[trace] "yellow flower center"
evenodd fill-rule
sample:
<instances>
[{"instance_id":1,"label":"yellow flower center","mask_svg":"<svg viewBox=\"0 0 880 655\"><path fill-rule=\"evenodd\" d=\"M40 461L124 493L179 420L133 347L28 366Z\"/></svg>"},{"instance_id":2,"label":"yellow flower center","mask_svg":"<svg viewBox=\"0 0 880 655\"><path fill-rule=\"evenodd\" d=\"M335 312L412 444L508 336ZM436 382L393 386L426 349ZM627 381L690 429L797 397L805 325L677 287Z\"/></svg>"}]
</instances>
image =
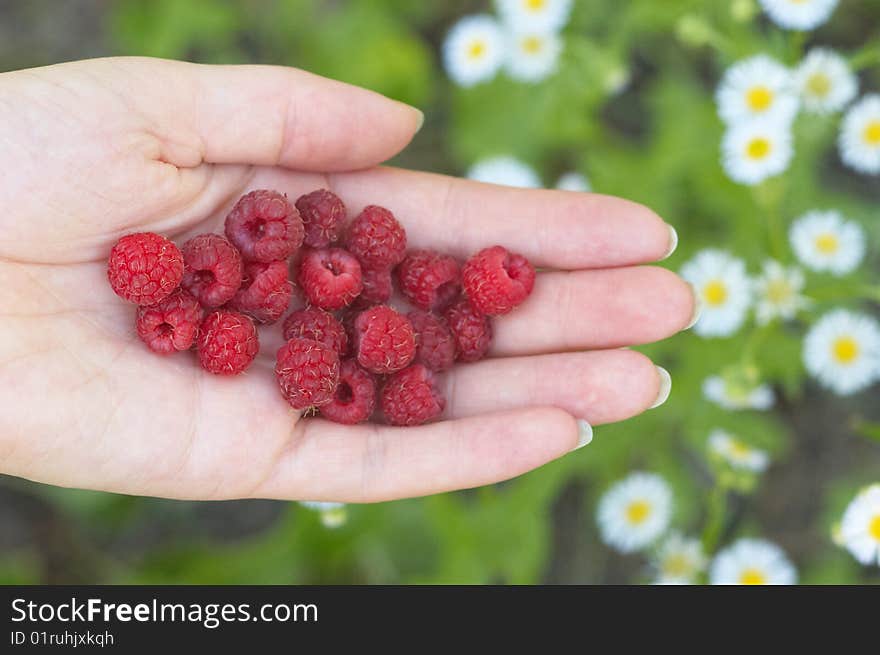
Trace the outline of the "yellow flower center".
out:
<instances>
[{"instance_id":1,"label":"yellow flower center","mask_svg":"<svg viewBox=\"0 0 880 655\"><path fill-rule=\"evenodd\" d=\"M774 100L774 92L763 86L757 86L752 88L747 92L746 101L748 106L752 111L761 112L767 110Z\"/></svg>"},{"instance_id":2,"label":"yellow flower center","mask_svg":"<svg viewBox=\"0 0 880 655\"><path fill-rule=\"evenodd\" d=\"M731 452L734 457L742 458L747 456L751 453L751 448L746 444L736 439L731 439L729 446Z\"/></svg>"},{"instance_id":3,"label":"yellow flower center","mask_svg":"<svg viewBox=\"0 0 880 655\"><path fill-rule=\"evenodd\" d=\"M876 540L880 543L880 514L873 517L869 525L869 534Z\"/></svg>"},{"instance_id":4,"label":"yellow flower center","mask_svg":"<svg viewBox=\"0 0 880 655\"><path fill-rule=\"evenodd\" d=\"M867 144L871 146L880 146L880 120L876 120L869 123L866 127L864 133L864 139Z\"/></svg>"},{"instance_id":5,"label":"yellow flower center","mask_svg":"<svg viewBox=\"0 0 880 655\"><path fill-rule=\"evenodd\" d=\"M687 576L691 568L689 560L684 554L676 553L667 557L663 563L663 572L670 577L682 577Z\"/></svg>"},{"instance_id":6,"label":"yellow flower center","mask_svg":"<svg viewBox=\"0 0 880 655\"><path fill-rule=\"evenodd\" d=\"M648 518L651 512L651 505L647 502L640 499L629 504L626 510L626 517L629 522L636 525L640 524Z\"/></svg>"},{"instance_id":7,"label":"yellow flower center","mask_svg":"<svg viewBox=\"0 0 880 655\"><path fill-rule=\"evenodd\" d=\"M546 0L524 0L524 4L527 10L534 11L539 11L543 9L546 4Z\"/></svg>"},{"instance_id":8,"label":"yellow flower center","mask_svg":"<svg viewBox=\"0 0 880 655\"><path fill-rule=\"evenodd\" d=\"M721 280L713 280L706 284L703 289L703 298L708 305L718 307L726 302L728 295L727 286Z\"/></svg>"},{"instance_id":9,"label":"yellow flower center","mask_svg":"<svg viewBox=\"0 0 880 655\"><path fill-rule=\"evenodd\" d=\"M486 44L482 41L475 41L468 47L468 57L475 60L481 58L485 54L486 50Z\"/></svg>"},{"instance_id":10,"label":"yellow flower center","mask_svg":"<svg viewBox=\"0 0 880 655\"><path fill-rule=\"evenodd\" d=\"M766 290L766 298L772 303L777 304L781 304L789 300L793 294L793 290L792 287L786 279L779 279L778 280L774 280L769 283Z\"/></svg>"},{"instance_id":11,"label":"yellow flower center","mask_svg":"<svg viewBox=\"0 0 880 655\"><path fill-rule=\"evenodd\" d=\"M740 576L740 584L747 585L766 585L766 575L760 570L753 568L749 568L744 570L743 570Z\"/></svg>"},{"instance_id":12,"label":"yellow flower center","mask_svg":"<svg viewBox=\"0 0 880 655\"><path fill-rule=\"evenodd\" d=\"M543 45L541 39L535 36L531 36L523 39L521 43L522 49L528 54L533 55L541 51Z\"/></svg>"},{"instance_id":13,"label":"yellow flower center","mask_svg":"<svg viewBox=\"0 0 880 655\"><path fill-rule=\"evenodd\" d=\"M767 139L762 137L758 137L751 140L748 144L746 152L749 158L757 160L763 159L769 155L771 150L771 142Z\"/></svg>"},{"instance_id":14,"label":"yellow flower center","mask_svg":"<svg viewBox=\"0 0 880 655\"><path fill-rule=\"evenodd\" d=\"M850 364L859 356L859 346L855 339L848 336L844 336L835 340L833 347L833 355L837 362L843 364Z\"/></svg>"},{"instance_id":15,"label":"yellow flower center","mask_svg":"<svg viewBox=\"0 0 880 655\"><path fill-rule=\"evenodd\" d=\"M816 248L823 254L833 254L839 249L839 241L837 235L830 233L826 233L818 236L815 241Z\"/></svg>"},{"instance_id":16,"label":"yellow flower center","mask_svg":"<svg viewBox=\"0 0 880 655\"><path fill-rule=\"evenodd\" d=\"M821 72L817 72L810 76L807 81L806 86L807 90L813 95L822 98L828 95L831 89L831 81L828 76Z\"/></svg>"}]
</instances>

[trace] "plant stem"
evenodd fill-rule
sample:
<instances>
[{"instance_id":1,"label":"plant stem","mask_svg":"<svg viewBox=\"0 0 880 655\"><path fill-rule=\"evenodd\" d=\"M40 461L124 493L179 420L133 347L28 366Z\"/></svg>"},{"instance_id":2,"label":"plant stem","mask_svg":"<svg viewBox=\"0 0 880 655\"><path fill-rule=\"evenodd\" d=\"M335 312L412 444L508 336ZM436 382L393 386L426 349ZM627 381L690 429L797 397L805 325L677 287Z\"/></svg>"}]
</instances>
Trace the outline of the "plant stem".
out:
<instances>
[{"instance_id":1,"label":"plant stem","mask_svg":"<svg viewBox=\"0 0 880 655\"><path fill-rule=\"evenodd\" d=\"M716 483L709 496L708 503L707 518L702 537L702 541L703 549L706 554L711 556L715 552L723 530L726 511L728 488L727 484L716 478Z\"/></svg>"}]
</instances>

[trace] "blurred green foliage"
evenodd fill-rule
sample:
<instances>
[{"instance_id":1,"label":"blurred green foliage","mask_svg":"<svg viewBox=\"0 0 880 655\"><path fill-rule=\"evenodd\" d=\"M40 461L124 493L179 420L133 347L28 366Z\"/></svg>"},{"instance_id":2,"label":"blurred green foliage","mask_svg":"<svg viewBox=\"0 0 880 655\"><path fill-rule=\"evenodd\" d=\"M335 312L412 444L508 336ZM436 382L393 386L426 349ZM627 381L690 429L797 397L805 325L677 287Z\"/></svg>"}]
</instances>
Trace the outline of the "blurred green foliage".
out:
<instances>
[{"instance_id":1,"label":"blurred green foliage","mask_svg":"<svg viewBox=\"0 0 880 655\"><path fill-rule=\"evenodd\" d=\"M675 489L675 526L692 533L701 523L712 478L705 457L706 434L721 426L770 451L775 462L752 497L741 498L725 534L759 534L780 542L793 557L805 582L878 581L830 541L830 529L857 488L878 475L880 447L853 434L846 417L875 410L876 399L833 400L807 386L799 355L802 333L778 324L759 333L747 332L719 342L686 333L643 350L673 373L674 391L667 405L626 423L598 428L592 445L509 483L466 492L348 509L348 524L332 531L322 526L317 514L293 504L277 504L277 515L257 529L218 536L193 528L196 504L43 488L11 482L7 486L41 496L58 520L73 527L71 564L60 580L159 583L509 583L635 581L646 579L641 560L613 555L597 542L593 513L598 492L636 467L661 473ZM770 28L764 19L737 20L727 0L579 0L566 33L559 73L535 86L501 78L465 91L448 83L439 64L439 47L446 29L461 15L489 9L487 2L422 3L399 0L242 0L121 0L106 5L108 52L228 63L253 62L293 65L366 87L425 109L428 123L398 164L460 173L480 157L513 154L535 167L548 185L564 170L581 170L599 192L623 196L649 205L678 228L682 245L667 265L675 270L698 249L721 245L747 260L753 273L768 252L784 261L792 257L767 228L812 208L837 208L869 229L869 243L880 243L880 187L840 168L834 155L835 121L814 118L797 123L797 156L790 172L768 186L771 201L729 181L719 165L718 145L722 131L711 96L721 70L740 56L766 51L793 65L803 45L799 37ZM773 413L728 412L700 399L703 378L719 371L749 352L767 378L777 381L782 407ZM814 38L853 53L878 34L880 4L848 1ZM0 556L0 583L46 580L45 562L29 547L8 550ZM859 288L877 278L877 248L861 272L842 281L811 280L811 287L828 286L827 307L855 302ZM687 44L679 38L685 15L700 19L684 28L711 26L716 46ZM862 87L880 89L877 65L862 71ZM827 473L816 459L829 457Z\"/></svg>"}]
</instances>

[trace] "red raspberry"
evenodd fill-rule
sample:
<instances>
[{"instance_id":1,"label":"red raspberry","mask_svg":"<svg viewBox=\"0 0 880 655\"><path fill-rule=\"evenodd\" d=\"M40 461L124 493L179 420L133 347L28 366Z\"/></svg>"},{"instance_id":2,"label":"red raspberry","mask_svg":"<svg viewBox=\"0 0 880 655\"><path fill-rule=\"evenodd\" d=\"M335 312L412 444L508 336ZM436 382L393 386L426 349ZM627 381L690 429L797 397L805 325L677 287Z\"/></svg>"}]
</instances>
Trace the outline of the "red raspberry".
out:
<instances>
[{"instance_id":1,"label":"red raspberry","mask_svg":"<svg viewBox=\"0 0 880 655\"><path fill-rule=\"evenodd\" d=\"M283 396L294 409L300 410L326 404L332 401L339 380L340 368L339 357L335 350L311 339L294 338L289 340L278 350L275 371L276 377Z\"/></svg>"},{"instance_id":2,"label":"red raspberry","mask_svg":"<svg viewBox=\"0 0 880 655\"><path fill-rule=\"evenodd\" d=\"M371 372L381 374L393 373L407 366L414 359L416 344L412 325L407 318L388 306L380 305L361 312L354 321L355 350L358 362L362 367Z\"/></svg>"},{"instance_id":3,"label":"red raspberry","mask_svg":"<svg viewBox=\"0 0 880 655\"><path fill-rule=\"evenodd\" d=\"M222 375L235 375L241 373L251 365L259 350L259 343L256 328L251 318L241 313L221 309L207 314L200 327L197 347L199 361L203 368L212 373Z\"/></svg>"},{"instance_id":4,"label":"red raspberry","mask_svg":"<svg viewBox=\"0 0 880 655\"><path fill-rule=\"evenodd\" d=\"M183 276L183 256L175 244L166 238L154 233L135 233L121 237L111 250L108 262L107 275L113 291L122 298L140 305L149 305L157 303L166 298L178 287Z\"/></svg>"},{"instance_id":5,"label":"red raspberry","mask_svg":"<svg viewBox=\"0 0 880 655\"><path fill-rule=\"evenodd\" d=\"M377 304L382 304L388 302L391 297L393 289L391 271L387 269L364 269L362 273L363 288L358 299L365 307Z\"/></svg>"},{"instance_id":6,"label":"red raspberry","mask_svg":"<svg viewBox=\"0 0 880 655\"><path fill-rule=\"evenodd\" d=\"M462 299L448 310L445 315L449 327L455 337L457 350L457 360L467 362L472 362L483 358L488 351L492 338L492 326L489 318L476 311L470 304L467 299Z\"/></svg>"},{"instance_id":7,"label":"red raspberry","mask_svg":"<svg viewBox=\"0 0 880 655\"><path fill-rule=\"evenodd\" d=\"M494 246L483 250L471 257L465 264L462 271L462 280L465 291L475 309L486 315L498 315L507 313L526 299L533 289L535 278L535 270L524 256L510 253L502 246Z\"/></svg>"},{"instance_id":8,"label":"red raspberry","mask_svg":"<svg viewBox=\"0 0 880 655\"><path fill-rule=\"evenodd\" d=\"M330 313L322 309L311 307L292 312L285 320L283 324L283 338L287 340L298 338L312 339L336 351L341 357L347 351L348 339L343 325Z\"/></svg>"},{"instance_id":9,"label":"red raspberry","mask_svg":"<svg viewBox=\"0 0 880 655\"><path fill-rule=\"evenodd\" d=\"M242 282L241 286L229 303L229 308L249 315L260 323L271 324L278 320L288 308L293 286L289 279L287 261L275 261L269 263L251 262L244 265Z\"/></svg>"},{"instance_id":10,"label":"red raspberry","mask_svg":"<svg viewBox=\"0 0 880 655\"><path fill-rule=\"evenodd\" d=\"M297 280L310 303L323 309L332 310L339 309L351 303L362 290L362 275L360 263L348 252L340 248L311 250L307 251L301 261Z\"/></svg>"},{"instance_id":11,"label":"red raspberry","mask_svg":"<svg viewBox=\"0 0 880 655\"><path fill-rule=\"evenodd\" d=\"M245 260L252 261L268 262L287 259L297 251L303 243L304 229L298 210L290 204L285 196L275 191L265 190L255 190L241 197L226 218L225 233L228 239L238 248Z\"/></svg>"},{"instance_id":12,"label":"red raspberry","mask_svg":"<svg viewBox=\"0 0 880 655\"><path fill-rule=\"evenodd\" d=\"M204 307L213 308L223 305L233 297L241 285L242 277L242 262L240 254L232 244L220 235L207 233L195 236L185 243L182 249L184 264L184 272L181 285L194 296Z\"/></svg>"},{"instance_id":13,"label":"red raspberry","mask_svg":"<svg viewBox=\"0 0 880 655\"><path fill-rule=\"evenodd\" d=\"M404 258L406 246L406 232L390 211L380 206L371 205L364 208L354 220L348 232L346 243L349 251L357 257L365 269L391 269Z\"/></svg>"},{"instance_id":14,"label":"red raspberry","mask_svg":"<svg viewBox=\"0 0 880 655\"><path fill-rule=\"evenodd\" d=\"M443 311L457 299L460 293L460 269L458 263L450 256L441 254L431 250L416 250L409 253L396 270L400 290L411 303L421 309Z\"/></svg>"},{"instance_id":15,"label":"red raspberry","mask_svg":"<svg viewBox=\"0 0 880 655\"><path fill-rule=\"evenodd\" d=\"M163 355L189 349L194 343L197 337L200 324L203 318L203 311L197 300L186 291L180 289L155 305L138 307L136 318L136 330L140 338L152 351Z\"/></svg>"},{"instance_id":16,"label":"red raspberry","mask_svg":"<svg viewBox=\"0 0 880 655\"><path fill-rule=\"evenodd\" d=\"M360 367L354 359L347 359L340 364L339 382L332 400L327 404L320 406L321 415L334 422L346 424L357 424L369 418L373 411L376 397L376 382L374 376Z\"/></svg>"},{"instance_id":17,"label":"red raspberry","mask_svg":"<svg viewBox=\"0 0 880 655\"><path fill-rule=\"evenodd\" d=\"M434 314L423 311L413 311L407 315L414 329L417 347L415 362L423 364L428 368L435 371L442 371L451 367L455 359L456 351L456 345L455 338L444 319Z\"/></svg>"},{"instance_id":18,"label":"red raspberry","mask_svg":"<svg viewBox=\"0 0 880 655\"><path fill-rule=\"evenodd\" d=\"M436 383L434 373L421 364L414 364L390 376L381 391L381 407L387 421L393 425L406 426L419 425L437 417L443 412L446 402Z\"/></svg>"},{"instance_id":19,"label":"red raspberry","mask_svg":"<svg viewBox=\"0 0 880 655\"><path fill-rule=\"evenodd\" d=\"M320 189L302 196L296 201L295 205L301 216L305 232L304 241L305 245L315 248L324 248L339 240L344 223L346 210L342 200L336 195L327 189Z\"/></svg>"}]
</instances>

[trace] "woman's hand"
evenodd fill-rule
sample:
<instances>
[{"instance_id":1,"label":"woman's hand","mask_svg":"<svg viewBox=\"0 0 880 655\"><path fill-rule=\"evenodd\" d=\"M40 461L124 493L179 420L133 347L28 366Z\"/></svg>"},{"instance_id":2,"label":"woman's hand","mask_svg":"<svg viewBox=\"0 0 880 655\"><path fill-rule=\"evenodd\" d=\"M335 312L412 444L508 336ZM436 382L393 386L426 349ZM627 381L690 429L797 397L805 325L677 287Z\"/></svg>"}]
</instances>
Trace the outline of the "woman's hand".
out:
<instances>
[{"instance_id":1,"label":"woman's hand","mask_svg":"<svg viewBox=\"0 0 880 655\"><path fill-rule=\"evenodd\" d=\"M259 497L318 500L377 501L487 484L520 474L575 449L589 430L578 425L618 421L646 410L668 391L658 370L642 355L620 347L662 339L688 326L695 309L690 287L669 271L639 265L663 258L674 245L674 232L650 210L627 201L592 194L508 188L376 166L402 149L420 127L420 112L374 93L291 69L256 66L223 67L121 57L0 74L0 141L4 160L0 186L0 472L48 483L134 494L196 499ZM526 255L541 271L530 299L513 314L495 320L496 335L489 359L456 367L444 377L448 402L444 421L420 427L344 426L317 419L302 421L281 397L271 369L281 330L262 330L263 352L249 371L233 379L206 374L187 353L165 358L150 353L134 334L134 307L115 297L106 280L106 259L113 243L127 232L153 230L181 242L202 231L222 231L224 217L238 196L254 188L276 188L293 198L319 187L332 188L355 212L370 202L388 206L404 224L412 247L432 246L462 258L485 246L499 244Z\"/></svg>"}]
</instances>

